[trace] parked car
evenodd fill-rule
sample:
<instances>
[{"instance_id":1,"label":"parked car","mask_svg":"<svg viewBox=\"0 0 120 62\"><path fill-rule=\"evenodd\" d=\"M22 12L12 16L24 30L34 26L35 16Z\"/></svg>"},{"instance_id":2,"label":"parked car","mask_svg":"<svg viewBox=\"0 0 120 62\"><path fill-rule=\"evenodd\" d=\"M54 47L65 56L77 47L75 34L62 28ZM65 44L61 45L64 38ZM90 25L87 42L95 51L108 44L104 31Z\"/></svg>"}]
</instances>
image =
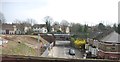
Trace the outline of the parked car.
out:
<instances>
[{"instance_id":1,"label":"parked car","mask_svg":"<svg viewBox=\"0 0 120 62\"><path fill-rule=\"evenodd\" d=\"M75 55L75 50L71 49L69 49L69 54L71 55Z\"/></svg>"}]
</instances>

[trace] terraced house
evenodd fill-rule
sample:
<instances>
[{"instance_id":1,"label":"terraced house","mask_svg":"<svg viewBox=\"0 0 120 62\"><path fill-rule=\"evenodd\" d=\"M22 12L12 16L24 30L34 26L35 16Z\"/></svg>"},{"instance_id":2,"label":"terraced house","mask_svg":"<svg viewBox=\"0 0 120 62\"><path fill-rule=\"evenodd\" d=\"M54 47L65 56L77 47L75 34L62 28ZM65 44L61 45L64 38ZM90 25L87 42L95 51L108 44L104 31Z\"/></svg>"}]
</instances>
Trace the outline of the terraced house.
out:
<instances>
[{"instance_id":1,"label":"terraced house","mask_svg":"<svg viewBox=\"0 0 120 62\"><path fill-rule=\"evenodd\" d=\"M2 34L24 34L28 32L28 30L32 29L31 28L31 26L29 25L17 24L13 24L15 23L11 24L3 23L2 26Z\"/></svg>"},{"instance_id":2,"label":"terraced house","mask_svg":"<svg viewBox=\"0 0 120 62\"><path fill-rule=\"evenodd\" d=\"M32 27L34 34L41 33L47 33L47 31L46 24L34 24Z\"/></svg>"},{"instance_id":3,"label":"terraced house","mask_svg":"<svg viewBox=\"0 0 120 62\"><path fill-rule=\"evenodd\" d=\"M9 24L5 23L3 24L2 25L2 34L15 34L15 26L13 24Z\"/></svg>"}]
</instances>

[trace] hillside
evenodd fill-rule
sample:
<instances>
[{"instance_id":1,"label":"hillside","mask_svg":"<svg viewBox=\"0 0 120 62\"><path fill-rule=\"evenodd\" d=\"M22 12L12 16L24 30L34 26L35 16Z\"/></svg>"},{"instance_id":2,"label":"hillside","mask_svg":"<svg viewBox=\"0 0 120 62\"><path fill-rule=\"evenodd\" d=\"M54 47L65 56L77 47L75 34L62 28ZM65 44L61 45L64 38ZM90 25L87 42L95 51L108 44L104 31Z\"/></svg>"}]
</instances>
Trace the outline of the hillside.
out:
<instances>
[{"instance_id":1,"label":"hillside","mask_svg":"<svg viewBox=\"0 0 120 62\"><path fill-rule=\"evenodd\" d=\"M0 48L2 52L2 54L13 55L19 55L32 56L37 56L37 49L38 51L37 47L38 43L37 36L23 35L2 35L1 37L9 41L7 42L9 43L3 44L4 45L0 47ZM40 50L42 51L40 53L42 54L45 49L46 48L41 47L42 45L40 47L42 48ZM44 44L42 43L46 44L49 42L41 41L43 42L39 44Z\"/></svg>"}]
</instances>

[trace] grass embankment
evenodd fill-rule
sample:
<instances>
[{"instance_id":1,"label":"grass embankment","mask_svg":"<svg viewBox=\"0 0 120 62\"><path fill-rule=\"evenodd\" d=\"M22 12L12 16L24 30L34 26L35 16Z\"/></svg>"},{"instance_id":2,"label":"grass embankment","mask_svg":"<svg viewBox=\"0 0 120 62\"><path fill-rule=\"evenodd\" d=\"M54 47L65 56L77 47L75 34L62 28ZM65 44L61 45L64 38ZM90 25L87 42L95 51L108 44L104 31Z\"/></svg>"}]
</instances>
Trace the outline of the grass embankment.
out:
<instances>
[{"instance_id":1,"label":"grass embankment","mask_svg":"<svg viewBox=\"0 0 120 62\"><path fill-rule=\"evenodd\" d=\"M23 43L22 42L18 43L20 42L16 42L10 41L12 42L8 42L6 46L5 45L3 49L2 47L2 54L15 55L19 55L32 56L36 56L36 50L30 47L29 47Z\"/></svg>"},{"instance_id":2,"label":"grass embankment","mask_svg":"<svg viewBox=\"0 0 120 62\"><path fill-rule=\"evenodd\" d=\"M42 44L48 44L48 41L47 41L41 37L40 36L40 40L44 43ZM30 36L33 38L38 39L38 36Z\"/></svg>"},{"instance_id":3,"label":"grass embankment","mask_svg":"<svg viewBox=\"0 0 120 62\"><path fill-rule=\"evenodd\" d=\"M27 35L29 36L25 35L7 35L2 37L8 40L8 43L7 43L2 46L4 47L0 46L0 54L14 55L19 55L32 56L37 56L38 53L36 48L35 47L38 43L37 38L38 40L38 36L31 36ZM48 44L48 42L42 38L39 39L41 40L43 44ZM41 50L40 54L42 54L45 50L46 49L42 47Z\"/></svg>"}]
</instances>

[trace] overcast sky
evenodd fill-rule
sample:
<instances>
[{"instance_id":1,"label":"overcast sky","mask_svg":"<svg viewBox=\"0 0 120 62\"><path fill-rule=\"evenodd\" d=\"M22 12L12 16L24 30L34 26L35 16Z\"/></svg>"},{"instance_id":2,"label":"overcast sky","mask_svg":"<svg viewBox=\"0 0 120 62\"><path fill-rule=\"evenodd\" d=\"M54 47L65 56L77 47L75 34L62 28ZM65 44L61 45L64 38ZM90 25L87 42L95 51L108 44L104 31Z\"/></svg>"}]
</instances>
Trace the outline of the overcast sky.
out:
<instances>
[{"instance_id":1,"label":"overcast sky","mask_svg":"<svg viewBox=\"0 0 120 62\"><path fill-rule=\"evenodd\" d=\"M54 21L58 21L59 22L64 19L68 21L69 22L79 23L83 24L87 23L85 24L94 25L100 23L98 22L103 22L105 24L110 24L117 23L118 21L118 1L120 1L120 0L0 0L0 9L1 7L0 12L2 12L3 13L7 21L8 22L12 22L16 19L24 20L28 18L32 18L36 20L39 23L44 23L43 18L46 16L50 16L52 17Z\"/></svg>"}]
</instances>

